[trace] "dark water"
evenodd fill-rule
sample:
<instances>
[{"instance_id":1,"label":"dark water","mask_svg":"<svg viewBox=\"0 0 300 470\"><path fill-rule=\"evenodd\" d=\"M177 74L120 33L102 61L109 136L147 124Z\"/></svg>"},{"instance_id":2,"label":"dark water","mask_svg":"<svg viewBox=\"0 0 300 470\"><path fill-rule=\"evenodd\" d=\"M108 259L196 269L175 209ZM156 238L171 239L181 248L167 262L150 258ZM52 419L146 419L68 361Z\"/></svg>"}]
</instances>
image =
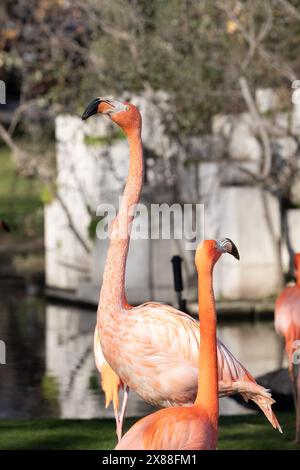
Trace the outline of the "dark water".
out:
<instances>
[{"instance_id":1,"label":"dark water","mask_svg":"<svg viewBox=\"0 0 300 470\"><path fill-rule=\"evenodd\" d=\"M26 294L23 289L15 284L2 284L0 288L0 339L6 343L6 364L0 365L0 418L21 418L53 416L67 418L87 418L112 416L112 409L104 410L104 394L100 391L98 374L94 364L93 351L93 334L96 315L94 311L78 308L47 304L44 298ZM280 360L280 343L274 331L272 322L263 322L255 323L245 322L237 323L220 324L218 335L255 377L278 367ZM135 395L131 394L127 415L135 416L149 412L150 408ZM226 398L221 400L221 414L230 414L249 412L230 399Z\"/></svg>"}]
</instances>

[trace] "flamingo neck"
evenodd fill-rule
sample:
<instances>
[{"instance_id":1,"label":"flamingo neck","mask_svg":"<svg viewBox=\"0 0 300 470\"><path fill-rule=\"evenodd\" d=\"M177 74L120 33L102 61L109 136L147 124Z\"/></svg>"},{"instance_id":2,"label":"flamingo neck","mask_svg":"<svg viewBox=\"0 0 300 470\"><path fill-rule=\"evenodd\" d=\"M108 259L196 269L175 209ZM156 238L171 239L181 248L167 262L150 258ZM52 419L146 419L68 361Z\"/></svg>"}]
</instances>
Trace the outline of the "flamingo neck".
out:
<instances>
[{"instance_id":1,"label":"flamingo neck","mask_svg":"<svg viewBox=\"0 0 300 470\"><path fill-rule=\"evenodd\" d=\"M141 135L140 129L127 131L127 135L130 152L129 172L118 214L114 220L111 227L110 242L105 266L97 316L97 320L106 315L110 317L119 314L121 310L127 306L125 291L125 277L126 263L130 239L131 227L134 217L134 207L139 202L143 180L143 157Z\"/></svg>"},{"instance_id":2,"label":"flamingo neck","mask_svg":"<svg viewBox=\"0 0 300 470\"><path fill-rule=\"evenodd\" d=\"M300 269L297 269L296 278L296 284L299 288L300 286Z\"/></svg>"},{"instance_id":3,"label":"flamingo neck","mask_svg":"<svg viewBox=\"0 0 300 470\"><path fill-rule=\"evenodd\" d=\"M198 390L195 405L200 407L202 410L205 409L210 418L212 424L217 432L218 420L218 372L216 328L217 324L215 303L213 291L212 277L213 267L213 262L209 259L203 259L198 270L198 303L200 327L200 333L201 339L200 344L199 365Z\"/></svg>"}]
</instances>

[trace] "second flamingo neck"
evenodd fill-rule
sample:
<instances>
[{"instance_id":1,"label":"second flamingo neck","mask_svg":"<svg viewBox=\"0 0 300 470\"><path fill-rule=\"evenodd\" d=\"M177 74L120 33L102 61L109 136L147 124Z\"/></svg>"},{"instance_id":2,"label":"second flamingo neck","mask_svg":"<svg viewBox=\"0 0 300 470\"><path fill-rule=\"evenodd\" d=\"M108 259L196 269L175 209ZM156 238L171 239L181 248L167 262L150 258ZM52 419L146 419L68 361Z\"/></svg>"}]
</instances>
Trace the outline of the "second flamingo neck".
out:
<instances>
[{"instance_id":1,"label":"second flamingo neck","mask_svg":"<svg viewBox=\"0 0 300 470\"><path fill-rule=\"evenodd\" d=\"M98 313L98 318L102 313L111 315L119 313L121 309L126 306L126 300L124 287L125 283L125 271L130 239L131 225L133 221L134 207L139 201L143 182L143 156L140 132L136 131L128 134L128 140L130 151L129 173L120 206L118 214L112 225L111 238L104 271Z\"/></svg>"},{"instance_id":2,"label":"second flamingo neck","mask_svg":"<svg viewBox=\"0 0 300 470\"><path fill-rule=\"evenodd\" d=\"M218 416L218 373L217 350L216 325L217 325L215 303L213 291L212 277L213 265L210 260L203 260L200 268L198 272L198 286L199 308L200 334L201 335L200 348L198 390L195 404L204 409L209 415L213 425L217 428Z\"/></svg>"}]
</instances>

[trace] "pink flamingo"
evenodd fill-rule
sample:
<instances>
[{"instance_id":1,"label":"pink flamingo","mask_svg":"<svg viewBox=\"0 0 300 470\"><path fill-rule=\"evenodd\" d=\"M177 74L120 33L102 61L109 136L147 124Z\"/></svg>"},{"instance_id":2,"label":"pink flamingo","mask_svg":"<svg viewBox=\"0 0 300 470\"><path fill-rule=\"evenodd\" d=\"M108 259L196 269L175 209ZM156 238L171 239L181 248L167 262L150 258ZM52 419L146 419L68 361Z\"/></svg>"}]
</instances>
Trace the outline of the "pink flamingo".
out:
<instances>
[{"instance_id":1,"label":"pink flamingo","mask_svg":"<svg viewBox=\"0 0 300 470\"><path fill-rule=\"evenodd\" d=\"M126 433L116 447L117 450L216 450L218 430L218 368L216 328L217 324L216 311L213 290L213 269L215 264L224 252L232 254L235 258L239 259L239 253L233 242L226 238L217 242L213 240L205 240L197 249L195 260L198 273L198 306L201 338L198 363L199 361L198 390L196 399L193 405L189 407L176 407L160 410L141 419Z\"/></svg>"},{"instance_id":2,"label":"pink flamingo","mask_svg":"<svg viewBox=\"0 0 300 470\"><path fill-rule=\"evenodd\" d=\"M82 116L83 121L96 113L108 115L112 121L121 127L127 136L130 150L129 173L118 215L112 224L110 243L103 276L103 280L97 313L97 325L103 353L107 362L120 378L123 383L136 392L147 402L163 407L187 405L192 405L197 394L198 380L199 323L186 314L168 305L152 302L133 307L128 304L125 293L125 270L130 238L130 230L134 215L133 209L139 200L143 181L143 158L141 134L141 116L137 108L129 103L107 98L96 98L87 107ZM247 402L250 398L260 407L272 425L282 431L271 407L274 401L268 391L257 383L245 368L219 340L218 342L219 392L221 396L239 392Z\"/></svg>"},{"instance_id":3,"label":"pink flamingo","mask_svg":"<svg viewBox=\"0 0 300 470\"><path fill-rule=\"evenodd\" d=\"M297 253L294 258L296 279L296 285L294 286L286 287L279 296L275 305L275 328L278 334L285 338L285 347L289 362L289 372L293 388L296 412L296 443L300 443L300 366L299 362L300 340L300 253Z\"/></svg>"}]
</instances>

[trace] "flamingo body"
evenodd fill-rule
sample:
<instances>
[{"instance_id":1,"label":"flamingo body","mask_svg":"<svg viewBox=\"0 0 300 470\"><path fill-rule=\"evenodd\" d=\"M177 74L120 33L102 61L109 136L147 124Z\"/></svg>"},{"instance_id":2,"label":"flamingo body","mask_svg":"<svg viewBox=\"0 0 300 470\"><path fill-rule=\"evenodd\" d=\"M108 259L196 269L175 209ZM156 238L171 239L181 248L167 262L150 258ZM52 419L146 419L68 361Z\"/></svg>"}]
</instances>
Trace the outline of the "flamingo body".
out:
<instances>
[{"instance_id":1,"label":"flamingo body","mask_svg":"<svg viewBox=\"0 0 300 470\"><path fill-rule=\"evenodd\" d=\"M275 328L278 334L284 337L285 341L285 347L289 362L289 371L293 389L296 414L296 442L300 444L300 365L298 359L295 355L299 354L300 344L300 253L296 253L294 261L297 281L295 286L286 287L279 296L275 305Z\"/></svg>"},{"instance_id":2,"label":"flamingo body","mask_svg":"<svg viewBox=\"0 0 300 470\"><path fill-rule=\"evenodd\" d=\"M226 238L221 245L213 240L206 240L198 247L195 259L198 272L198 300L200 325L197 325L198 335L202 334L202 339L198 353L198 375L197 379L198 391L193 405L189 407L177 407L161 410L144 418L135 424L125 435L117 446L115 450L216 450L218 431L218 413L219 409L218 398L218 371L216 325L216 312L212 284L212 276L214 264L220 257L224 250L239 259L238 251L232 241ZM208 268L200 265L201 261L207 261ZM201 285L199 281L201 276Z\"/></svg>"},{"instance_id":3,"label":"flamingo body","mask_svg":"<svg viewBox=\"0 0 300 470\"><path fill-rule=\"evenodd\" d=\"M288 355L290 367L292 366L292 356L295 349L293 345L296 340L300 340L300 286L296 285L295 286L287 287L281 293L276 302L275 309L275 328L278 334L285 338L286 351Z\"/></svg>"},{"instance_id":4,"label":"flamingo body","mask_svg":"<svg viewBox=\"0 0 300 470\"><path fill-rule=\"evenodd\" d=\"M127 384L130 389L134 390L146 401L154 405L163 407L189 405L194 402L197 392L199 343L200 345L199 323L188 315L170 306L158 303L151 302L125 310L121 317L122 321L116 324L112 321L102 329L100 324L100 336L104 354L111 367L117 371L122 381ZM274 401L268 391L263 387L257 384L255 380L247 370L232 354L220 340L218 341L219 396L241 393L245 400L251 399L260 407L272 425L281 430L278 422L271 408ZM113 347L105 347L112 343Z\"/></svg>"},{"instance_id":5,"label":"flamingo body","mask_svg":"<svg viewBox=\"0 0 300 470\"><path fill-rule=\"evenodd\" d=\"M216 449L217 438L216 437L216 430L212 424L206 412L200 408L192 407L175 407L173 408L166 408L147 416L138 422L125 434L120 442L116 447L116 450L211 450Z\"/></svg>"}]
</instances>

